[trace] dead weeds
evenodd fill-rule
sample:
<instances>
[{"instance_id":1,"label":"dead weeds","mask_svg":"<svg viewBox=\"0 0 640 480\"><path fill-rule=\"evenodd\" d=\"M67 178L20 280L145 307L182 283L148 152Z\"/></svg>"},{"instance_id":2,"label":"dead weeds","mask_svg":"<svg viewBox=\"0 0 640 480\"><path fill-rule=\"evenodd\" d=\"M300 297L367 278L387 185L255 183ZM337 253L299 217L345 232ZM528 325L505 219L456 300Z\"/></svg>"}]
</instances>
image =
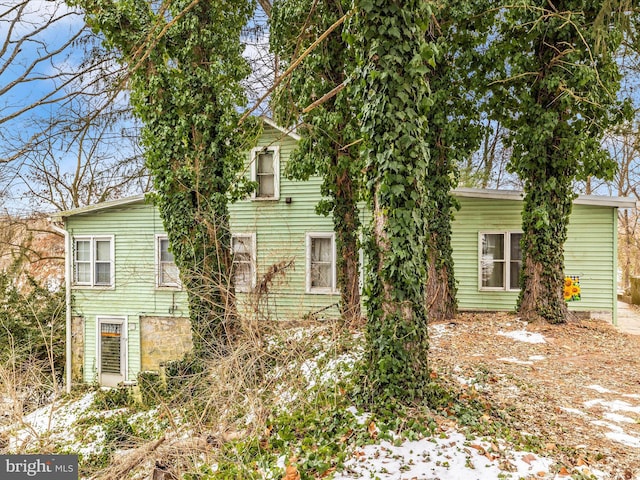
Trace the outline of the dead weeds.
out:
<instances>
[{"instance_id":1,"label":"dead weeds","mask_svg":"<svg viewBox=\"0 0 640 480\"><path fill-rule=\"evenodd\" d=\"M585 464L611 473L611 479L635 478L640 471L640 337L619 332L612 326L602 321L580 320L559 326L540 323L528 324L507 313L460 314L454 321L433 323L430 327L431 367L456 379L462 387L476 390L495 407L508 413L521 433L528 433L544 440L547 450L568 466ZM543 339L540 343L528 343Z\"/></svg>"}]
</instances>

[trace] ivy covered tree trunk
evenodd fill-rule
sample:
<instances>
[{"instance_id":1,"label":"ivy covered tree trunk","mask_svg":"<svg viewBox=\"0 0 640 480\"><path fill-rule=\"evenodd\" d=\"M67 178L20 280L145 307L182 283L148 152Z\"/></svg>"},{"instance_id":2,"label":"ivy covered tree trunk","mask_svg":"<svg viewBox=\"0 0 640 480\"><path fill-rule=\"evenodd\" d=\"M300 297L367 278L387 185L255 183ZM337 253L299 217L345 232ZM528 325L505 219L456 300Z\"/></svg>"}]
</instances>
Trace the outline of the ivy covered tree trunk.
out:
<instances>
[{"instance_id":1,"label":"ivy covered tree trunk","mask_svg":"<svg viewBox=\"0 0 640 480\"><path fill-rule=\"evenodd\" d=\"M275 120L285 126L297 126L301 139L287 166L287 176L300 180L308 180L311 175L322 175L321 193L325 198L316 208L319 214L332 215L334 227L336 247L337 287L340 292L340 313L346 324L358 324L361 320L359 249L359 234L361 230L358 205L362 181L361 164L356 144L359 137L356 115L357 110L356 99L347 81L353 68L353 54L343 38L342 26L329 33L320 46L313 50L275 92L272 98ZM271 48L285 64L290 64L335 23L344 18L350 8L350 0L341 0L333 2L319 2L312 0L276 0L272 8L270 39ZM328 95L324 101L316 103L324 95Z\"/></svg>"},{"instance_id":2,"label":"ivy covered tree trunk","mask_svg":"<svg viewBox=\"0 0 640 480\"><path fill-rule=\"evenodd\" d=\"M625 110L616 97L619 87L620 74L614 55L623 36L618 24L609 16L608 1L568 0L555 1L530 0L498 12L499 32L493 40L488 56L496 60L496 75L490 82L493 87L494 112L509 130L507 143L514 148L509 169L523 179L525 194L522 222L523 230L521 288L518 304L519 314L527 320L542 318L552 323L566 322L568 310L563 297L563 283L564 273L564 246L574 193L572 187L576 180L585 180L591 176L609 179L615 170L615 164L600 143L604 132L624 119Z\"/></svg>"},{"instance_id":3,"label":"ivy covered tree trunk","mask_svg":"<svg viewBox=\"0 0 640 480\"><path fill-rule=\"evenodd\" d=\"M365 149L365 167L367 187L371 193L372 224L365 247L369 270L366 287L367 329L367 373L373 401L382 403L387 399L417 400L423 397L429 385L427 315L425 303L426 267L425 242L427 216L425 186L429 155L425 138L428 130L427 113L430 106L429 87L426 77L435 52L425 38L431 12L427 2L416 0L397 2L385 0L356 1L359 12L352 32L363 57L361 66L362 126Z\"/></svg>"},{"instance_id":4,"label":"ivy covered tree trunk","mask_svg":"<svg viewBox=\"0 0 640 480\"><path fill-rule=\"evenodd\" d=\"M426 201L427 235L425 245L427 253L428 275L426 289L426 301L430 320L452 319L457 312L456 287L451 241L452 222L454 213L458 205L451 192L457 185L459 176L459 164L466 161L479 148L482 136L479 108L482 95L483 77L478 74L484 61L481 46L487 42L487 32L491 31L485 11L489 8L489 3L484 0L462 1L432 3L432 24L428 31L428 40L436 46L435 61L428 75L433 105L426 114L430 128L425 137L430 153L426 182Z\"/></svg>"},{"instance_id":5,"label":"ivy covered tree trunk","mask_svg":"<svg viewBox=\"0 0 640 480\"><path fill-rule=\"evenodd\" d=\"M250 71L241 54L240 32L252 13L253 1L228 0L194 2L178 0L161 7L148 0L78 0L74 3L85 8L91 25L104 34L107 46L118 50L129 71L129 85L134 112L143 121L142 140L145 147L146 164L153 177L155 191L153 198L159 210L184 287L188 295L195 355L205 359L217 350L226 348L233 337L235 325L235 305L231 271L228 195L236 175L244 165L241 150L242 136L237 128L237 107L243 103L244 97L240 82Z\"/></svg>"},{"instance_id":6,"label":"ivy covered tree trunk","mask_svg":"<svg viewBox=\"0 0 640 480\"><path fill-rule=\"evenodd\" d=\"M337 267L337 282L341 297L340 309L342 317L348 324L353 325L360 323L362 317L360 291L360 266L358 245L359 241L358 237L360 230L359 210L356 202L360 196L357 191L360 182L354 179L354 174L352 168L340 170L336 183L336 192L333 212L334 230L336 235ZM353 161L352 157L341 152L336 152L337 164L344 165Z\"/></svg>"},{"instance_id":7,"label":"ivy covered tree trunk","mask_svg":"<svg viewBox=\"0 0 640 480\"><path fill-rule=\"evenodd\" d=\"M453 213L456 203L451 194L452 184L456 177L451 173L457 171L456 165L452 165L444 148L432 150L427 177L427 181L430 200L427 204L427 261L428 269L426 291L426 301L429 317L432 321L454 318L457 312L456 287L451 241L451 224Z\"/></svg>"},{"instance_id":8,"label":"ivy covered tree trunk","mask_svg":"<svg viewBox=\"0 0 640 480\"><path fill-rule=\"evenodd\" d=\"M523 237L522 242L522 259L521 290L518 302L518 310L521 317L527 320L534 320L541 317L552 323L561 323L567 318L568 310L563 296L564 284L564 245L566 238L573 197L570 184L558 182L559 178L569 179L571 175L560 175L551 172L550 178L525 182L525 196L522 214ZM555 182L557 186L553 192L536 187L547 181Z\"/></svg>"}]
</instances>

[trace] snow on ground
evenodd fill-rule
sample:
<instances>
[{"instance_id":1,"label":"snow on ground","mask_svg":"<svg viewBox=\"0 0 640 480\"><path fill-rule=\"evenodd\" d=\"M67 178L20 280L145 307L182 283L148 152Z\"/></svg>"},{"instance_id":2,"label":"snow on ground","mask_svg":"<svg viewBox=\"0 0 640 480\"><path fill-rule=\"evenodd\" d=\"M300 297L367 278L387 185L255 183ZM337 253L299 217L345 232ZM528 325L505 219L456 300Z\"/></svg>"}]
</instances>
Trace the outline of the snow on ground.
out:
<instances>
[{"instance_id":1,"label":"snow on ground","mask_svg":"<svg viewBox=\"0 0 640 480\"><path fill-rule=\"evenodd\" d=\"M64 403L59 402L47 405L30 413L22 418L22 422L17 426L3 429L6 431L10 429L14 430L12 435L9 435L9 441L8 450L13 451L23 451L31 449L37 446L40 438L46 435L53 440L65 440L69 438L71 428L81 415L85 413L92 405L96 392L89 392L78 400Z\"/></svg>"},{"instance_id":2,"label":"snow on ground","mask_svg":"<svg viewBox=\"0 0 640 480\"><path fill-rule=\"evenodd\" d=\"M543 335L539 333L535 333L524 330L518 330L505 332L501 330L496 333L499 335L511 338L517 341L534 344L540 344L547 343Z\"/></svg>"},{"instance_id":3,"label":"snow on ground","mask_svg":"<svg viewBox=\"0 0 640 480\"><path fill-rule=\"evenodd\" d=\"M553 460L531 453L511 450L501 444L497 445L484 441L470 440L462 434L452 430L437 438L433 437L415 441L406 441L400 444L383 441L376 445L369 445L356 451L352 459L347 462L344 470L334 476L334 480L344 480L374 478L382 480L428 479L448 479L483 480L533 478L542 479L570 479L570 474L581 473L587 475L592 474L597 480L606 478L603 472L588 469L586 466L576 467L570 471L557 469ZM556 469L560 473L552 473Z\"/></svg>"}]
</instances>

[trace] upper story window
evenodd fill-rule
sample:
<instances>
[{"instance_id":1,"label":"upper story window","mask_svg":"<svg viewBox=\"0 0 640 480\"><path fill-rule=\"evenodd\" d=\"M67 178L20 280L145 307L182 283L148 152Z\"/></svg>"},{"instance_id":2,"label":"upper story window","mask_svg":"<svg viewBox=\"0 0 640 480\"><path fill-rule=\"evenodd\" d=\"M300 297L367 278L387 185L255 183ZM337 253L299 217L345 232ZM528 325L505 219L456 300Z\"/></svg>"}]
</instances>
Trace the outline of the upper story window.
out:
<instances>
[{"instance_id":1,"label":"upper story window","mask_svg":"<svg viewBox=\"0 0 640 480\"><path fill-rule=\"evenodd\" d=\"M255 286L255 276L256 238L255 233L250 233L246 234L232 234L232 241L233 265L233 276L235 289L239 292L250 292Z\"/></svg>"},{"instance_id":2,"label":"upper story window","mask_svg":"<svg viewBox=\"0 0 640 480\"><path fill-rule=\"evenodd\" d=\"M271 146L269 147L260 147L252 149L251 168L251 180L257 182L257 187L252 197L257 200L279 200L279 146Z\"/></svg>"},{"instance_id":3,"label":"upper story window","mask_svg":"<svg viewBox=\"0 0 640 480\"><path fill-rule=\"evenodd\" d=\"M157 287L172 287L176 288L181 286L179 276L179 271L174 261L174 257L169 248L169 241L167 236L160 235L156 237L156 267L157 274L156 283Z\"/></svg>"},{"instance_id":4,"label":"upper story window","mask_svg":"<svg viewBox=\"0 0 640 480\"><path fill-rule=\"evenodd\" d=\"M114 285L114 258L113 237L110 236L106 237L91 236L87 237L74 237L74 284L81 286L110 287Z\"/></svg>"},{"instance_id":5,"label":"upper story window","mask_svg":"<svg viewBox=\"0 0 640 480\"><path fill-rule=\"evenodd\" d=\"M307 246L306 265L307 265L306 280L306 289L307 293L319 293L330 294L335 293L336 287L336 263L335 242L334 233L323 232L321 233L308 233L306 242Z\"/></svg>"},{"instance_id":6,"label":"upper story window","mask_svg":"<svg viewBox=\"0 0 640 480\"><path fill-rule=\"evenodd\" d=\"M520 286L520 274L522 267L522 256L520 244L522 233L518 232L488 232L480 234L480 264L479 268L480 276L480 288L484 290L518 290Z\"/></svg>"}]
</instances>

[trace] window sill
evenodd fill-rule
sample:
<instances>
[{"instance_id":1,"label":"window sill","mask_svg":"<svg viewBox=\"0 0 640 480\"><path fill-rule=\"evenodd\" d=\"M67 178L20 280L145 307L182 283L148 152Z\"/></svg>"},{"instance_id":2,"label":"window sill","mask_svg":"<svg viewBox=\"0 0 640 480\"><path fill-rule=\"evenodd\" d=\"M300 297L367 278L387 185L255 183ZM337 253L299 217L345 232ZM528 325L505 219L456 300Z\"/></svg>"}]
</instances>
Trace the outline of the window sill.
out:
<instances>
[{"instance_id":1,"label":"window sill","mask_svg":"<svg viewBox=\"0 0 640 480\"><path fill-rule=\"evenodd\" d=\"M104 285L106 286L98 285L83 285L73 284L71 289L75 289L77 290L81 289L86 290L115 290L115 286L113 285Z\"/></svg>"},{"instance_id":2,"label":"window sill","mask_svg":"<svg viewBox=\"0 0 640 480\"><path fill-rule=\"evenodd\" d=\"M305 292L306 294L315 295L338 295L339 291L331 289L322 289L318 288L316 289L312 289Z\"/></svg>"}]
</instances>

